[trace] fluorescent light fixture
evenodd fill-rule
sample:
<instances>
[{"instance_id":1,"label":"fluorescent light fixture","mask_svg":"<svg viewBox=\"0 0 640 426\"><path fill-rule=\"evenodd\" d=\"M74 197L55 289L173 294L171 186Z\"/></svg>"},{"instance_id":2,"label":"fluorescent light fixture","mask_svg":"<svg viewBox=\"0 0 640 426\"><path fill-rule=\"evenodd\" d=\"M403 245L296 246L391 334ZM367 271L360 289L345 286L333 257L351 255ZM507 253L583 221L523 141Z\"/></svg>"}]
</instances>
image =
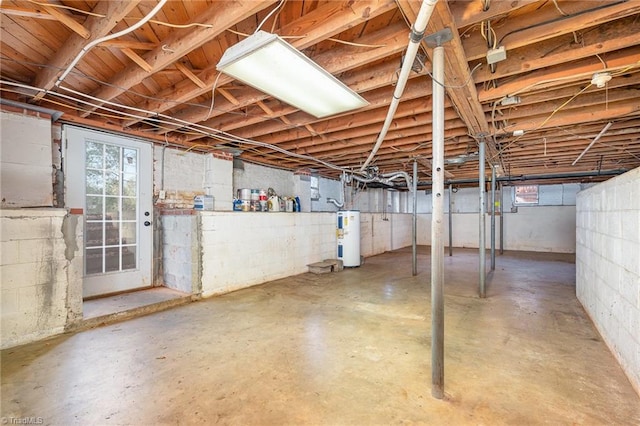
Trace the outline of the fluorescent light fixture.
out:
<instances>
[{"instance_id":1,"label":"fluorescent light fixture","mask_svg":"<svg viewBox=\"0 0 640 426\"><path fill-rule=\"evenodd\" d=\"M366 106L368 102L295 48L275 34L258 31L225 51L217 66L217 70L310 114L317 118L321 118Z\"/></svg>"}]
</instances>

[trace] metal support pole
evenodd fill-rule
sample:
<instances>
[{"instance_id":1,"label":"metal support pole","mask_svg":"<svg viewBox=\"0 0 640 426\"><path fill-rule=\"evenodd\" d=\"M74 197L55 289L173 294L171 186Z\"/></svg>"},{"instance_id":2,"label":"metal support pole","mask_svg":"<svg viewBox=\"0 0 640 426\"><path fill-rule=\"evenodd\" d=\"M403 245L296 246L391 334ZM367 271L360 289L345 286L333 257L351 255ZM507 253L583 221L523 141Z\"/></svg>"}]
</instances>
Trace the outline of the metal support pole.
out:
<instances>
[{"instance_id":1,"label":"metal support pole","mask_svg":"<svg viewBox=\"0 0 640 426\"><path fill-rule=\"evenodd\" d=\"M453 236L452 215L452 195L453 193L452 188L452 184L449 184L449 209L448 213L449 225L449 256L452 256L452 251L453 241L452 243Z\"/></svg>"},{"instance_id":2,"label":"metal support pole","mask_svg":"<svg viewBox=\"0 0 640 426\"><path fill-rule=\"evenodd\" d=\"M496 233L495 212L496 190L496 169L494 165L491 165L492 174L491 181L491 237L490 235L491 243L491 271L495 270L495 251Z\"/></svg>"},{"instance_id":3,"label":"metal support pole","mask_svg":"<svg viewBox=\"0 0 640 426\"><path fill-rule=\"evenodd\" d=\"M483 137L479 144L479 297L483 299L486 295L485 289L486 267L485 253L486 251L485 220L485 214L486 210L485 205L485 141Z\"/></svg>"},{"instance_id":4,"label":"metal support pole","mask_svg":"<svg viewBox=\"0 0 640 426\"><path fill-rule=\"evenodd\" d=\"M500 255L502 255L504 251L503 249L504 245L504 199L503 186L501 182L500 187L500 219L499 223L500 231Z\"/></svg>"},{"instance_id":5,"label":"metal support pole","mask_svg":"<svg viewBox=\"0 0 640 426\"><path fill-rule=\"evenodd\" d=\"M412 184L413 190L413 219L412 252L412 275L415 276L417 275L417 191L418 173L418 169L417 160L414 160L413 165L413 180Z\"/></svg>"},{"instance_id":6,"label":"metal support pole","mask_svg":"<svg viewBox=\"0 0 640 426\"><path fill-rule=\"evenodd\" d=\"M444 186L444 89L442 85L444 81L444 48L439 45L434 48L432 59L433 68L432 111L433 117L432 130L433 134L432 141L433 157L432 172L433 176L432 197L431 274L431 295L432 361L432 396L438 399L444 398L444 255L443 224L444 208L443 204Z\"/></svg>"}]
</instances>

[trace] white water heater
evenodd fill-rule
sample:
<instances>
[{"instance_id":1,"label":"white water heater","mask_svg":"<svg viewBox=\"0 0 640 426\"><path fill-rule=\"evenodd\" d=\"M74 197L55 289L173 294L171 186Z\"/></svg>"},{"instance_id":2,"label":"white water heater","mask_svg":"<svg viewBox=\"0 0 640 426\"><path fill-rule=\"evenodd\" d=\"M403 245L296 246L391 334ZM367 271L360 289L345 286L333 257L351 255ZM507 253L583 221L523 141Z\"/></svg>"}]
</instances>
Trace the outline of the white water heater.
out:
<instances>
[{"instance_id":1,"label":"white water heater","mask_svg":"<svg viewBox=\"0 0 640 426\"><path fill-rule=\"evenodd\" d=\"M360 212L355 210L337 211L337 258L343 261L343 267L356 267L360 266Z\"/></svg>"}]
</instances>

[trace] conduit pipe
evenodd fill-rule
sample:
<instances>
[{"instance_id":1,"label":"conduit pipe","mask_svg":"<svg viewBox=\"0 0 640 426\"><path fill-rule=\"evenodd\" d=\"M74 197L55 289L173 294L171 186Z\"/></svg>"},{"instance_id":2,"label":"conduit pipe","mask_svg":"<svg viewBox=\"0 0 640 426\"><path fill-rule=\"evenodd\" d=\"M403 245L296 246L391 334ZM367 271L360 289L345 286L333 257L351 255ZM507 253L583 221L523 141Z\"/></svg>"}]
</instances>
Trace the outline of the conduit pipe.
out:
<instances>
[{"instance_id":1,"label":"conduit pipe","mask_svg":"<svg viewBox=\"0 0 640 426\"><path fill-rule=\"evenodd\" d=\"M345 199L345 194L344 196L346 182L347 180L346 174L347 173L343 172L340 179L341 187L341 195L342 201L340 202L333 198L328 198L326 199L327 203L331 203L335 205L337 208L341 209L344 207Z\"/></svg>"},{"instance_id":2,"label":"conduit pipe","mask_svg":"<svg viewBox=\"0 0 640 426\"><path fill-rule=\"evenodd\" d=\"M452 255L453 239L453 224L452 207L453 203L452 201L453 189L453 185L449 183L448 194L449 192L448 214L449 224L448 222L449 234L449 256L451 257Z\"/></svg>"},{"instance_id":3,"label":"conduit pipe","mask_svg":"<svg viewBox=\"0 0 640 426\"><path fill-rule=\"evenodd\" d=\"M425 29L438 0L423 0L414 24L411 29L409 45L408 45L391 103L381 131L374 147L371 153L361 167L359 171L364 171L375 156L385 138L402 96L403 92L414 62L418 49L423 38Z\"/></svg>"},{"instance_id":4,"label":"conduit pipe","mask_svg":"<svg viewBox=\"0 0 640 426\"><path fill-rule=\"evenodd\" d=\"M491 234L490 238L491 250L490 254L491 258L491 271L495 270L496 258L495 260L496 232L495 213L496 191L496 167L493 165L491 165L492 172L491 183Z\"/></svg>"},{"instance_id":5,"label":"conduit pipe","mask_svg":"<svg viewBox=\"0 0 640 426\"><path fill-rule=\"evenodd\" d=\"M486 266L485 257L486 253L485 218L485 153L485 141L483 137L479 144L479 298L486 298L485 282L486 274Z\"/></svg>"},{"instance_id":6,"label":"conduit pipe","mask_svg":"<svg viewBox=\"0 0 640 426\"><path fill-rule=\"evenodd\" d=\"M496 179L497 182L504 183L533 180L571 179L604 176L616 176L625 173L630 170L623 168L619 169L616 169L600 171L580 172L561 173L541 174L524 175L515 177L504 176ZM470 179L453 179L445 181L445 184L463 185L466 184L477 184L480 180L477 178L472 178ZM434 181L422 181L417 183L420 186L431 186Z\"/></svg>"},{"instance_id":7,"label":"conduit pipe","mask_svg":"<svg viewBox=\"0 0 640 426\"><path fill-rule=\"evenodd\" d=\"M160 0L156 6L144 17L134 25L116 33L105 36L89 43L80 51L58 79L55 84L57 88L86 53L92 48L101 43L127 34L136 30L146 23L163 7L167 0Z\"/></svg>"},{"instance_id":8,"label":"conduit pipe","mask_svg":"<svg viewBox=\"0 0 640 426\"><path fill-rule=\"evenodd\" d=\"M417 183L418 169L417 160L414 159L413 166L413 184L412 189L413 195L412 236L412 275L415 276L417 275Z\"/></svg>"},{"instance_id":9,"label":"conduit pipe","mask_svg":"<svg viewBox=\"0 0 640 426\"><path fill-rule=\"evenodd\" d=\"M614 122L608 122L605 126L600 132L591 142L581 153L571 165L574 166L586 153L604 134L611 126Z\"/></svg>"}]
</instances>

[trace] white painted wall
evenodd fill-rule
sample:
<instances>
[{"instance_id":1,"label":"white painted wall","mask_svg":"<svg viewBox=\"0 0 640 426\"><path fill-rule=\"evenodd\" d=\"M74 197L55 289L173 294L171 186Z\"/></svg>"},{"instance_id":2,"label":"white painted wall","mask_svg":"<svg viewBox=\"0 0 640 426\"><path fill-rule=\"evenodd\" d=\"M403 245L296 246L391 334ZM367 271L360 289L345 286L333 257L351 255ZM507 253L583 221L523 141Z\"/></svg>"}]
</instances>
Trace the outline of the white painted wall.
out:
<instances>
[{"instance_id":1,"label":"white painted wall","mask_svg":"<svg viewBox=\"0 0 640 426\"><path fill-rule=\"evenodd\" d=\"M0 111L0 197L2 207L41 207L52 206L53 201L52 182L52 141L51 120L49 116L41 118L28 113L17 113Z\"/></svg>"},{"instance_id":2,"label":"white painted wall","mask_svg":"<svg viewBox=\"0 0 640 426\"><path fill-rule=\"evenodd\" d=\"M292 172L269 167L262 166L246 162L244 162L244 169L233 169L233 184L234 192L241 188L256 189L264 189L273 188L279 196L295 196L294 191L294 180Z\"/></svg>"},{"instance_id":3,"label":"white painted wall","mask_svg":"<svg viewBox=\"0 0 640 426\"><path fill-rule=\"evenodd\" d=\"M72 216L62 209L1 209L0 214L0 236L1 250L0 254L1 334L1 348L16 346L63 332L66 326L82 318L82 273L83 267L82 248L82 219L78 216Z\"/></svg>"},{"instance_id":4,"label":"white painted wall","mask_svg":"<svg viewBox=\"0 0 640 426\"><path fill-rule=\"evenodd\" d=\"M333 204L327 202L327 198L331 198L336 200L339 202L343 201L342 186L341 182L339 180L335 180L322 177L319 177L319 185L320 199L311 201L311 211L319 212L323 211L330 212L334 212L339 209Z\"/></svg>"},{"instance_id":5,"label":"white painted wall","mask_svg":"<svg viewBox=\"0 0 640 426\"><path fill-rule=\"evenodd\" d=\"M308 264L335 257L336 246L335 215L328 213L320 213L208 212L200 212L201 226L202 261L202 296L208 296L223 293L308 271Z\"/></svg>"},{"instance_id":6,"label":"white painted wall","mask_svg":"<svg viewBox=\"0 0 640 426\"><path fill-rule=\"evenodd\" d=\"M577 201L576 294L598 330L626 373L635 389L640 395L640 168L638 168L578 193Z\"/></svg>"},{"instance_id":7,"label":"white painted wall","mask_svg":"<svg viewBox=\"0 0 640 426\"><path fill-rule=\"evenodd\" d=\"M179 215L160 215L162 234L162 256L163 284L167 287L190 294L199 295L201 291L200 269L201 259L200 239L198 223L198 216L193 214L183 214Z\"/></svg>"},{"instance_id":8,"label":"white painted wall","mask_svg":"<svg viewBox=\"0 0 640 426\"><path fill-rule=\"evenodd\" d=\"M214 198L214 209L217 211L232 211L234 194L233 187L233 163L232 158L219 158L209 153L205 158L205 173L203 186L205 190L206 195L212 195Z\"/></svg>"}]
</instances>

